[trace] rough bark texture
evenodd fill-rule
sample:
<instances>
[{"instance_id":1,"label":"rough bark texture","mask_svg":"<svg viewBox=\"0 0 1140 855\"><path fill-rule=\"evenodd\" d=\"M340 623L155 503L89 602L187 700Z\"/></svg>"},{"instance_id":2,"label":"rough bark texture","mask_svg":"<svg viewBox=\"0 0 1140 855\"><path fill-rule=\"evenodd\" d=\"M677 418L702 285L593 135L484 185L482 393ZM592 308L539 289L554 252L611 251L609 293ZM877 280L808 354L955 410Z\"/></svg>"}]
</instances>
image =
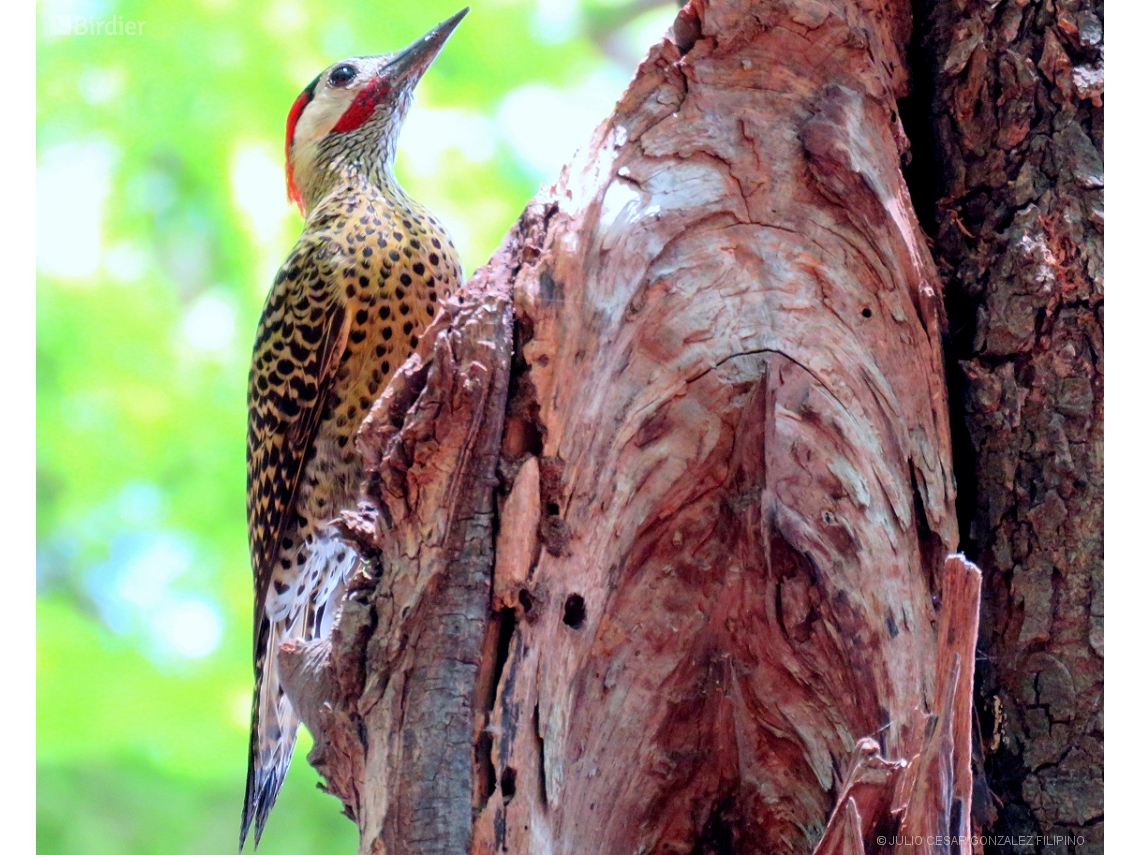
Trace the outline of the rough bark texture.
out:
<instances>
[{"instance_id":1,"label":"rough bark texture","mask_svg":"<svg viewBox=\"0 0 1140 855\"><path fill-rule=\"evenodd\" d=\"M497 461L507 400L513 315L504 288L474 284L470 296L450 304L426 335L435 336L431 359L425 365L415 356L401 368L362 426L358 440L368 476L360 513L346 515L345 530L372 560L374 571L355 579L330 642L282 646L284 683L315 739L309 758L361 829L361 852L455 853L464 851L469 839L475 771L472 750L478 700L475 693L489 617Z\"/></svg>"},{"instance_id":2,"label":"rough bark texture","mask_svg":"<svg viewBox=\"0 0 1140 855\"><path fill-rule=\"evenodd\" d=\"M1103 24L1103 3L1092 0L950 0L922 3L919 46L932 100L933 137L929 153L941 176L940 197L932 208L937 256L948 289L954 386L964 428L957 470L963 488L961 521L970 528L965 545L986 572L977 692L985 773L975 801L976 819L1001 835L1070 838L1035 842L1017 851L1098 851L1103 845Z\"/></svg>"},{"instance_id":3,"label":"rough bark texture","mask_svg":"<svg viewBox=\"0 0 1140 855\"><path fill-rule=\"evenodd\" d=\"M902 0L695 0L680 13L671 36L651 51L615 111L554 189L531 204L499 252L433 327L433 357L403 366L358 439L370 474L361 509L345 526L373 559L373 574L358 580L330 644L288 650L286 686L316 738L312 760L361 827L361 853L541 853L958 852L970 848L946 841L969 833L971 693L981 580L975 568L947 556L957 544L938 279L899 167L907 145L895 106L906 90L910 11Z\"/></svg>"}]
</instances>

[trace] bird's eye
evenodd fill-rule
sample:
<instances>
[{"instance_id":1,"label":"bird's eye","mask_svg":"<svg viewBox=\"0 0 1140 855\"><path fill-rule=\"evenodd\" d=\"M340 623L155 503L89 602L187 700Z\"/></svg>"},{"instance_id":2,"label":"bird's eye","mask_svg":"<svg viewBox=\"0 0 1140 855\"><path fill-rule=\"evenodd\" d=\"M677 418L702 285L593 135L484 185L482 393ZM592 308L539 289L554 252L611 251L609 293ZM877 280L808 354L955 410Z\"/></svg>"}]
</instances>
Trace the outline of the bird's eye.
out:
<instances>
[{"instance_id":1,"label":"bird's eye","mask_svg":"<svg viewBox=\"0 0 1140 855\"><path fill-rule=\"evenodd\" d=\"M328 85L336 87L341 87L346 86L354 80L357 74L357 70L352 65L338 65L329 73L328 80Z\"/></svg>"}]
</instances>

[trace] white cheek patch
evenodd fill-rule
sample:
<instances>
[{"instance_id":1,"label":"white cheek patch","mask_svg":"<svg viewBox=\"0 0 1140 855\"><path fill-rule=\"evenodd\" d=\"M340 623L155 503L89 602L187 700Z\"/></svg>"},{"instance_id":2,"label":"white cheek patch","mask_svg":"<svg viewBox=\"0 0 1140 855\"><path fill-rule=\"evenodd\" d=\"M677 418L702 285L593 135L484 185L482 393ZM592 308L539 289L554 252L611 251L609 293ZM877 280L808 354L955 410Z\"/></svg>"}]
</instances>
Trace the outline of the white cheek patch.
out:
<instances>
[{"instance_id":1,"label":"white cheek patch","mask_svg":"<svg viewBox=\"0 0 1140 855\"><path fill-rule=\"evenodd\" d=\"M298 120L294 134L294 144L312 143L325 137L337 123L342 115L352 103L356 94L355 90L339 88L321 87L313 101L306 106Z\"/></svg>"},{"instance_id":2,"label":"white cheek patch","mask_svg":"<svg viewBox=\"0 0 1140 855\"><path fill-rule=\"evenodd\" d=\"M337 124L341 116L351 106L357 91L340 88L320 87L315 98L303 110L297 122L294 132L291 155L295 177L299 185L311 167L318 152L318 145Z\"/></svg>"}]
</instances>

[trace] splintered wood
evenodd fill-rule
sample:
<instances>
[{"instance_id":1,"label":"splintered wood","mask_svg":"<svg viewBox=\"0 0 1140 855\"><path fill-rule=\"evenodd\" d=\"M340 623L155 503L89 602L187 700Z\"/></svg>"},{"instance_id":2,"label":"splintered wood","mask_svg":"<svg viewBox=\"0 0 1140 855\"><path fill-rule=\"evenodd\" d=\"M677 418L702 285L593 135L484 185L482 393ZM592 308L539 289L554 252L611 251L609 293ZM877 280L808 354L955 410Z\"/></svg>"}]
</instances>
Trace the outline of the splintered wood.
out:
<instances>
[{"instance_id":1,"label":"splintered wood","mask_svg":"<svg viewBox=\"0 0 1140 855\"><path fill-rule=\"evenodd\" d=\"M909 6L901 1L706 2L687 5L670 36L650 51L622 100L555 187L532 202L503 246L436 326L432 359L405 365L359 437L370 471L362 507L345 525L374 557L372 577L358 580L330 654L340 678L290 680L287 690L325 694L300 706L318 732L313 758L361 826L361 853L836 853L910 851L916 834L943 835L927 851L956 852L969 833L971 684L977 621L977 571L948 556L957 545L942 353L939 286L899 168L906 143L894 107L905 86ZM347 744L360 755L345 766Z\"/></svg>"}]
</instances>

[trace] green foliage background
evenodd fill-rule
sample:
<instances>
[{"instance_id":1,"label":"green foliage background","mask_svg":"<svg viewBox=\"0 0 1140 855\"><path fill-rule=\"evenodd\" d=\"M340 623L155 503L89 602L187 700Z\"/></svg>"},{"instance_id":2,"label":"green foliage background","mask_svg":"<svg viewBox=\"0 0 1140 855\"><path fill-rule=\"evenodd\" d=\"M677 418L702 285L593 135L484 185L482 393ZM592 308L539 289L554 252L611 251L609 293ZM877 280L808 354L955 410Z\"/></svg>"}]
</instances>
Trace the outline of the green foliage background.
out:
<instances>
[{"instance_id":1,"label":"green foliage background","mask_svg":"<svg viewBox=\"0 0 1140 855\"><path fill-rule=\"evenodd\" d=\"M295 96L317 72L341 57L400 48L458 9L459 1L334 0L61 0L40 5L37 60L38 256L37 309L37 754L38 850L43 853L198 853L234 851L244 778L249 698L251 589L244 525L245 382L252 334L270 278L302 226L298 215L285 213L281 149L284 119ZM551 180L504 137L504 103L529 84L531 101L570 91L594 121L606 115L641 54L669 22L669 4L620 0L472 0L473 8L420 86L417 108L438 121L420 129L417 146L438 149L417 172L402 153L396 171L409 191L452 224L469 272L485 260L542 180ZM267 854L355 851L355 827L338 815L339 803L316 790L313 770L297 759L259 851ZM146 22L141 36L59 35L61 15ZM97 246L84 256L81 199L96 198ZM433 127L446 137L449 115L465 120L466 144L432 138ZM591 128L584 119L575 133L584 144ZM263 190L266 168L276 186Z\"/></svg>"}]
</instances>

